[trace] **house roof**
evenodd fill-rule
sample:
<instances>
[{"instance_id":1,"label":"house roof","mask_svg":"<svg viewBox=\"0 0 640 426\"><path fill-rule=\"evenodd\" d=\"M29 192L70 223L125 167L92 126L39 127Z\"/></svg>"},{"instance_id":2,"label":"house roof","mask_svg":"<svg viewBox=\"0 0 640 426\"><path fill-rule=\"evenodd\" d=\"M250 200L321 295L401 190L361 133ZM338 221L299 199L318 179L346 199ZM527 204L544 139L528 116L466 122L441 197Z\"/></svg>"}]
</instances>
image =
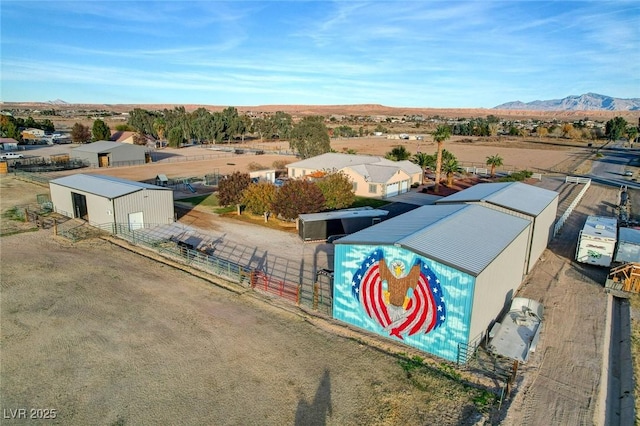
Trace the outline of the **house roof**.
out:
<instances>
[{"instance_id":1,"label":"house roof","mask_svg":"<svg viewBox=\"0 0 640 426\"><path fill-rule=\"evenodd\" d=\"M474 276L478 275L516 238L530 225L531 221L478 205L460 204L424 206L339 239L334 244L394 245L405 248L426 257L450 266Z\"/></svg>"},{"instance_id":2,"label":"house roof","mask_svg":"<svg viewBox=\"0 0 640 426\"><path fill-rule=\"evenodd\" d=\"M110 176L82 174L75 174L51 180L50 183L59 185L111 199L116 198L139 191L148 189L168 191L173 191L169 188L139 182L122 179Z\"/></svg>"},{"instance_id":3,"label":"house roof","mask_svg":"<svg viewBox=\"0 0 640 426\"><path fill-rule=\"evenodd\" d=\"M345 154L339 153L326 153L321 155L296 162L287 165L288 168L299 168L317 170L340 170L348 168L361 175L368 178L368 181L376 183L385 183L400 169L410 175L422 172L421 168L417 165L409 161L392 161L378 156Z\"/></svg>"},{"instance_id":4,"label":"house roof","mask_svg":"<svg viewBox=\"0 0 640 426\"><path fill-rule=\"evenodd\" d=\"M501 182L497 183L484 183L475 185L449 196L436 201L436 204L475 202L482 202L511 209L532 216L537 216L558 196L557 192L541 188L531 185L519 182Z\"/></svg>"},{"instance_id":5,"label":"house roof","mask_svg":"<svg viewBox=\"0 0 640 426\"><path fill-rule=\"evenodd\" d=\"M124 146L129 148L136 147L132 149L139 149L144 152L147 152L145 147L129 144L124 144L120 142L106 141L97 141L91 143L82 145L73 149L73 151L89 152L96 153L107 152L111 152Z\"/></svg>"},{"instance_id":6,"label":"house roof","mask_svg":"<svg viewBox=\"0 0 640 426\"><path fill-rule=\"evenodd\" d=\"M19 142L13 138L10 138L0 137L0 143L4 144L5 143L17 144Z\"/></svg>"}]
</instances>

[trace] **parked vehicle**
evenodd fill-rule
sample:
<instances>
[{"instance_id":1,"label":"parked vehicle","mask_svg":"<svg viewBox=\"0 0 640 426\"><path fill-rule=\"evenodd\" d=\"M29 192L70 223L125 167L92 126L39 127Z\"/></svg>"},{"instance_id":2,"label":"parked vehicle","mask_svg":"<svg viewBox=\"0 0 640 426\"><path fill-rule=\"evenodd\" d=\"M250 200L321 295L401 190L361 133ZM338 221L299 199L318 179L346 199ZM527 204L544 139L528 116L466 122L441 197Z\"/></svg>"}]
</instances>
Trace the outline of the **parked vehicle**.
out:
<instances>
[{"instance_id":1,"label":"parked vehicle","mask_svg":"<svg viewBox=\"0 0 640 426\"><path fill-rule=\"evenodd\" d=\"M0 154L0 160L17 159L21 159L25 157L23 156L25 155L16 153L10 152L6 153Z\"/></svg>"}]
</instances>

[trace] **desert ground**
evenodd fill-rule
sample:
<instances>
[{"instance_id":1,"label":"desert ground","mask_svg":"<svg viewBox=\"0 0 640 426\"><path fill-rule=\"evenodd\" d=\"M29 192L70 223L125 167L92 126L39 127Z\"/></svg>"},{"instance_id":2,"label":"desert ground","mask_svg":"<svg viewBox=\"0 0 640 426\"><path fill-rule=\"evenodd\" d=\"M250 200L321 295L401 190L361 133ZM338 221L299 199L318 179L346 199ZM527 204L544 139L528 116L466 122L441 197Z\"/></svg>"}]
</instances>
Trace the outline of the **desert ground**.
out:
<instances>
[{"instance_id":1,"label":"desert ground","mask_svg":"<svg viewBox=\"0 0 640 426\"><path fill-rule=\"evenodd\" d=\"M251 292L226 290L188 273L138 255L134 249L96 239L72 244L43 230L0 237L2 290L2 409L31 408L56 409L59 423L137 424L146 423L231 424L598 424L601 379L606 303L602 270L585 267L576 268L572 261L578 231L587 214L610 214L618 191L593 184L581 205L524 283L520 294L542 301L547 309L541 342L530 363L521 368L513 395L498 412L480 414L470 401L479 394L461 384L475 380L462 371L464 380L450 380L430 370L406 370L397 357L411 350L352 331L332 321ZM565 194L571 193L552 175L574 171L591 152L587 148L541 149L497 143L479 144L451 141L446 147L464 161L482 163L487 156L498 153L513 167L548 171L541 184ZM162 161L142 166L90 171L145 181L160 172L172 176L198 176L229 165L244 167L240 161L272 161L268 155L199 160L203 147L191 147L171 154L195 158L190 161ZM283 242L261 236L259 229L211 215L197 225L210 232L227 232L246 243L279 249ZM0 179L1 211L30 202L46 188L7 177ZM384 139L367 142L375 144L375 154L386 153L395 142ZM362 154L373 148L348 146ZM436 367L441 361L426 359ZM287 239L289 245L304 244Z\"/></svg>"}]
</instances>

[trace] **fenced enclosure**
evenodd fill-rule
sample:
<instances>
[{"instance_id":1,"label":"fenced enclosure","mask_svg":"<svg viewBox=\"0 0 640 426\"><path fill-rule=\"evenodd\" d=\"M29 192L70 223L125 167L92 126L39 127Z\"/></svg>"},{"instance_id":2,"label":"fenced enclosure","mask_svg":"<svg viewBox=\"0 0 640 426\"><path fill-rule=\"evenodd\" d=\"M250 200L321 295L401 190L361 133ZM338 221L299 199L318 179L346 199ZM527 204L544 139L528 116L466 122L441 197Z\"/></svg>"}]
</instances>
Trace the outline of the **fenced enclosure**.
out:
<instances>
[{"instance_id":1,"label":"fenced enclosure","mask_svg":"<svg viewBox=\"0 0 640 426\"><path fill-rule=\"evenodd\" d=\"M332 298L332 276L326 270L316 271L313 265L306 264L303 260L296 261L266 252L257 247L253 247L229 241L221 237L215 237L178 223L163 225L144 224L144 227L133 228L128 224L96 224L73 220L58 229L58 234L75 241L79 239L105 234L109 234L154 251L160 255L193 267L239 285L282 298L291 302L309 307L325 314L331 314Z\"/></svg>"}]
</instances>

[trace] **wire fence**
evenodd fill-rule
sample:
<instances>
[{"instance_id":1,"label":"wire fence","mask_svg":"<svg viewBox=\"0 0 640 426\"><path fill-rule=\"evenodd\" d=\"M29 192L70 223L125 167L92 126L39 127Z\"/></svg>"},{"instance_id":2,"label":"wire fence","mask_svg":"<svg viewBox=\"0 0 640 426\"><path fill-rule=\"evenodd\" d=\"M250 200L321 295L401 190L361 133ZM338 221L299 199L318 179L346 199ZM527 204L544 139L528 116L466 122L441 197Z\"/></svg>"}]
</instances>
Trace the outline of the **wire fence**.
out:
<instances>
[{"instance_id":1,"label":"wire fence","mask_svg":"<svg viewBox=\"0 0 640 426\"><path fill-rule=\"evenodd\" d=\"M57 227L57 233L73 241L108 234L154 251L160 255L190 266L244 287L279 297L297 304L306 306L325 314L331 314L332 300L332 277L324 270L318 273L312 265L305 264L304 260L297 261L272 254L258 248L245 245L207 234L182 224L176 223L165 225L146 224L138 228L133 228L128 224L116 223L98 224L77 220L72 220Z\"/></svg>"}]
</instances>

